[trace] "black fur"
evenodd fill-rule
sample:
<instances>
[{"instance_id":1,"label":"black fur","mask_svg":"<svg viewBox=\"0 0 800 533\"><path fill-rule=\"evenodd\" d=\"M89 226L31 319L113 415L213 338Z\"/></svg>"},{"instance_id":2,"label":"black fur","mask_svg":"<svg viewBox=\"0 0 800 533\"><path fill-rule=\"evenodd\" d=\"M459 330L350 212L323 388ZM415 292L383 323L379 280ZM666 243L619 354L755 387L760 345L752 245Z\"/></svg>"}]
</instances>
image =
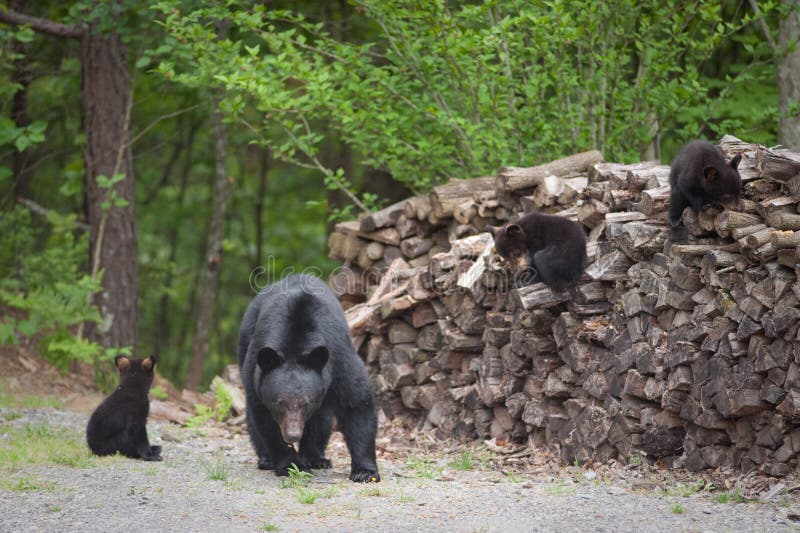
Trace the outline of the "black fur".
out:
<instances>
[{"instance_id":1,"label":"black fur","mask_svg":"<svg viewBox=\"0 0 800 533\"><path fill-rule=\"evenodd\" d=\"M150 446L147 434L146 425L149 409L148 393L153 381L156 358L151 356L143 360L118 355L114 360L120 375L120 383L116 390L99 405L90 417L86 430L88 446L94 454L103 456L118 453L131 458L137 458L147 461L161 461L161 446Z\"/></svg>"},{"instance_id":2,"label":"black fur","mask_svg":"<svg viewBox=\"0 0 800 533\"><path fill-rule=\"evenodd\" d=\"M238 360L246 392L248 428L260 469L274 469L277 475L287 475L289 466L293 463L303 470L332 467L325 454L335 415L351 456L351 481L380 481L375 455L377 423L369 379L364 365L353 347L345 317L339 302L325 283L312 276L295 275L268 286L253 299L244 315L239 335ZM293 447L299 440L299 451Z\"/></svg>"},{"instance_id":3,"label":"black fur","mask_svg":"<svg viewBox=\"0 0 800 533\"><path fill-rule=\"evenodd\" d=\"M580 225L564 217L534 212L526 215L515 223L498 228L490 228L494 236L495 250L500 256L512 263L521 274L520 280L524 285L541 281L557 291L577 282L587 266L586 239L583 229Z\"/></svg>"},{"instance_id":4,"label":"black fur","mask_svg":"<svg viewBox=\"0 0 800 533\"><path fill-rule=\"evenodd\" d=\"M717 202L731 206L738 201L741 188L741 178L737 168L741 158L740 154L733 158L730 163L726 163L723 152L716 146L706 141L693 141L684 146L677 155L671 166L670 179L671 191L669 217L670 224L674 227L680 226L682 213L687 206L691 206L697 213L707 204Z\"/></svg>"}]
</instances>

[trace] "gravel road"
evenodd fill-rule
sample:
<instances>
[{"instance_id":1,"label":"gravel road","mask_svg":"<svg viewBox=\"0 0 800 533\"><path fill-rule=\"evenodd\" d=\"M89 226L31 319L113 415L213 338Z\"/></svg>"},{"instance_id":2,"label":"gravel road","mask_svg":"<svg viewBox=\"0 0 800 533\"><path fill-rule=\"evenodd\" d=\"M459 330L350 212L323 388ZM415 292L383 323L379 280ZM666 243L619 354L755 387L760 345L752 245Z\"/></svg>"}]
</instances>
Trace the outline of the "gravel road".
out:
<instances>
[{"instance_id":1,"label":"gravel road","mask_svg":"<svg viewBox=\"0 0 800 533\"><path fill-rule=\"evenodd\" d=\"M36 464L0 472L11 480L34 479L50 483L46 490L11 490L9 481L0 488L0 532L47 531L107 532L112 531L326 531L660 531L798 531L798 523L793 521L800 507L795 494L774 503L718 503L708 492L669 496L663 491L646 491L603 481L591 471L565 467L561 475L546 475L524 472L509 476L487 467L470 470L453 469L444 459L430 471L396 459L378 460L383 480L380 484L360 485L348 481L349 459L341 439L333 439L329 451L335 468L317 472L304 488L286 487L274 474L257 470L247 436L212 427L195 431L159 423L150 425L151 443L163 445L164 462L155 463L116 458L92 461L78 467L55 464ZM12 417L0 410L0 423L7 427L0 435L0 447L8 445L9 430L30 425L64 426L82 437L87 415L49 409L16 409Z\"/></svg>"}]
</instances>

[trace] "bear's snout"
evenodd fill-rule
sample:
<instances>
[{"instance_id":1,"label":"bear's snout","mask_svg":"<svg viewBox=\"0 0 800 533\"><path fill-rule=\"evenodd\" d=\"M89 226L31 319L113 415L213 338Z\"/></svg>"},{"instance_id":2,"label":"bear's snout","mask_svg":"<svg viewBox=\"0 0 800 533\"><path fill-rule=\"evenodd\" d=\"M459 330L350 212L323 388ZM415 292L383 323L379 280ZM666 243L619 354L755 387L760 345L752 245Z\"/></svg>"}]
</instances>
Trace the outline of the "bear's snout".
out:
<instances>
[{"instance_id":1,"label":"bear's snout","mask_svg":"<svg viewBox=\"0 0 800 533\"><path fill-rule=\"evenodd\" d=\"M298 443L302 439L304 423L302 415L299 413L287 413L283 424L281 424L281 432L285 441L290 444Z\"/></svg>"}]
</instances>

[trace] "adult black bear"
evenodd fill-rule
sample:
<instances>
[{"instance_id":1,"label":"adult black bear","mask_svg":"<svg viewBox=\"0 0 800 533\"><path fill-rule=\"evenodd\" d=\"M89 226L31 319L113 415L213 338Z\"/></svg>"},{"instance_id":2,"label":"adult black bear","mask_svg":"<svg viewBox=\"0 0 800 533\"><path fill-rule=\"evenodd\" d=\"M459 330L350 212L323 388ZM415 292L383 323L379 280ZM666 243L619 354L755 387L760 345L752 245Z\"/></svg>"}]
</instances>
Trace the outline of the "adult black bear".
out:
<instances>
[{"instance_id":1,"label":"adult black bear","mask_svg":"<svg viewBox=\"0 0 800 533\"><path fill-rule=\"evenodd\" d=\"M506 260L511 262L518 272L524 273L522 280L525 284L541 281L557 291L577 282L587 266L586 237L580 225L564 217L534 212L526 215L516 222L497 228L489 227L494 237L495 251Z\"/></svg>"},{"instance_id":2,"label":"adult black bear","mask_svg":"<svg viewBox=\"0 0 800 533\"><path fill-rule=\"evenodd\" d=\"M714 201L730 207L738 201L741 188L741 178L737 168L742 155L735 156L729 163L725 162L724 154L717 146L705 141L693 141L684 146L677 155L671 166L670 179L671 192L670 201L669 220L672 227L680 226L682 213L687 206L691 206L698 213L705 205Z\"/></svg>"},{"instance_id":3,"label":"adult black bear","mask_svg":"<svg viewBox=\"0 0 800 533\"><path fill-rule=\"evenodd\" d=\"M131 458L138 458L148 461L161 461L161 446L150 446L147 434L146 425L149 409L148 393L153 381L156 358L152 356L142 360L119 355L115 359L115 364L119 371L120 382L116 390L99 405L90 417L86 430L88 446L95 455L110 455L117 452Z\"/></svg>"},{"instance_id":4,"label":"adult black bear","mask_svg":"<svg viewBox=\"0 0 800 533\"><path fill-rule=\"evenodd\" d=\"M302 470L331 467L331 461L324 456L335 415L351 456L350 480L360 482L380 480L375 457L375 443L377 424L370 384L365 366L354 349L342 308L333 293L323 281L309 275L295 275L270 285L255 297L244 314L239 337L238 360L246 393L248 430L261 469L274 469L277 475L285 477L292 462ZM299 443L299 451L293 447Z\"/></svg>"}]
</instances>

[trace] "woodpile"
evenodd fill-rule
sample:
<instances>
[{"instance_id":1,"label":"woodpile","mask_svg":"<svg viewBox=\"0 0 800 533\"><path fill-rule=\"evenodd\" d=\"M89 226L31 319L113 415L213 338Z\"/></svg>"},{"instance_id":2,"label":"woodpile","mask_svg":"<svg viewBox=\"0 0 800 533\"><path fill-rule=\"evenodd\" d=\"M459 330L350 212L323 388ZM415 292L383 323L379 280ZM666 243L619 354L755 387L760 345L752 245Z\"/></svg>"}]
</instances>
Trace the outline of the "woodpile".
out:
<instances>
[{"instance_id":1,"label":"woodpile","mask_svg":"<svg viewBox=\"0 0 800 533\"><path fill-rule=\"evenodd\" d=\"M696 214L686 209L684 239L672 237L667 223L669 167L652 161L628 165L604 162L599 152L588 152L534 168L503 168L497 176L452 182L356 221L338 224L330 239L330 255L347 265L330 280L344 304L354 341L370 370L379 402L387 417L406 417L444 437L466 440L488 437L555 449L565 462L626 461L637 455L693 470L724 466L782 476L797 468L800 449L800 246L800 155L750 144L728 136L719 144L729 157L742 153L743 198L736 212L712 208ZM540 284L516 288L515 279L496 258L486 226L502 224L530 210L551 211L582 223L588 234L589 267L578 285L559 294Z\"/></svg>"}]
</instances>

